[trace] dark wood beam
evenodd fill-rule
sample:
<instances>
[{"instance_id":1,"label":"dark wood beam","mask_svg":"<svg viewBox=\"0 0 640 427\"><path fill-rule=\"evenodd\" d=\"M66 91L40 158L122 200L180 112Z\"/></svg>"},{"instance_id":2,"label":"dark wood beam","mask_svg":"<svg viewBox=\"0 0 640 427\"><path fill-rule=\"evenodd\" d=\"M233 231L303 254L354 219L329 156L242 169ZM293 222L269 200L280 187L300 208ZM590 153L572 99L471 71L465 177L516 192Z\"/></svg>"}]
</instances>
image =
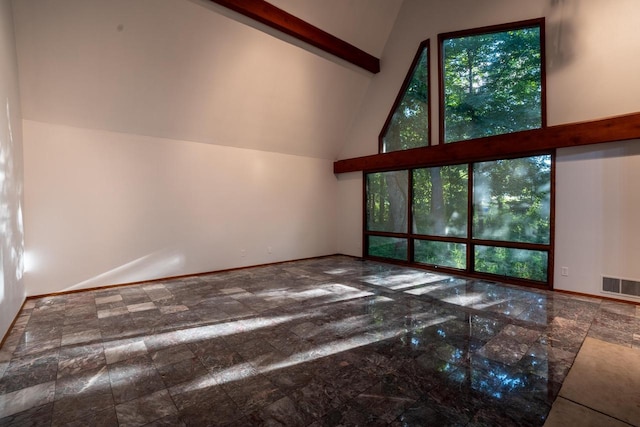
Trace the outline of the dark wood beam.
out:
<instances>
[{"instance_id":1,"label":"dark wood beam","mask_svg":"<svg viewBox=\"0 0 640 427\"><path fill-rule=\"evenodd\" d=\"M585 122L566 124L502 135L414 149L341 160L334 162L334 173L339 174L348 172L406 168L450 164L529 155L555 149L634 139L640 139L640 113L625 115Z\"/></svg>"},{"instance_id":2,"label":"dark wood beam","mask_svg":"<svg viewBox=\"0 0 640 427\"><path fill-rule=\"evenodd\" d=\"M379 59L342 40L263 0L209 0L298 39L375 74L380 71L380 63Z\"/></svg>"}]
</instances>

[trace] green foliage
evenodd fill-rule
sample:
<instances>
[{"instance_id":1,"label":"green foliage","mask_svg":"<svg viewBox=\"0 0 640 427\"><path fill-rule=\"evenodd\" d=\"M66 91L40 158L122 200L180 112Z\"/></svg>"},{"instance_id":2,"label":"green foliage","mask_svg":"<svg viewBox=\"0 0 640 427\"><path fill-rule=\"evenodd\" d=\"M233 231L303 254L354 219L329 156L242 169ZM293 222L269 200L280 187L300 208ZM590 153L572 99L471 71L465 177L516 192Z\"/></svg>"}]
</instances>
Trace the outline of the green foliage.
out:
<instances>
[{"instance_id":1,"label":"green foliage","mask_svg":"<svg viewBox=\"0 0 640 427\"><path fill-rule=\"evenodd\" d=\"M443 266L460 269L466 269L466 244L447 242L421 240L414 240L415 262L433 265Z\"/></svg>"},{"instance_id":2,"label":"green foliage","mask_svg":"<svg viewBox=\"0 0 640 427\"><path fill-rule=\"evenodd\" d=\"M548 253L543 251L474 245L473 239L467 243L431 241L428 236L457 237L467 238L469 175L469 168L473 169L473 238L499 242L519 242L539 244L549 244L550 237L551 155L533 157L418 169L412 170L413 186L412 192L413 232L425 237L414 241L414 260L419 263L456 268L545 282L548 274ZM407 214L408 170L367 174L367 226L369 231L379 231L407 233ZM382 236L369 236L368 255L394 259L408 260L407 239ZM466 253L468 245L474 246L474 265L466 267Z\"/></svg>"},{"instance_id":3,"label":"green foliage","mask_svg":"<svg viewBox=\"0 0 640 427\"><path fill-rule=\"evenodd\" d=\"M408 259L407 254L407 243L406 239L378 236L369 236L368 241L368 255L392 259L402 260L406 261Z\"/></svg>"},{"instance_id":4,"label":"green foliage","mask_svg":"<svg viewBox=\"0 0 640 427\"><path fill-rule=\"evenodd\" d=\"M468 187L468 164L420 169L413 170L413 229L415 233L427 235L465 237L467 236Z\"/></svg>"},{"instance_id":5,"label":"green foliage","mask_svg":"<svg viewBox=\"0 0 640 427\"><path fill-rule=\"evenodd\" d=\"M400 102L395 110L383 136L383 152L387 152L429 146L428 91L428 69L427 64L428 48L424 46L415 67L411 72L411 78Z\"/></svg>"},{"instance_id":6,"label":"green foliage","mask_svg":"<svg viewBox=\"0 0 640 427\"><path fill-rule=\"evenodd\" d=\"M473 237L478 239L548 244L550 240L550 224L551 156L540 156L478 163L474 164L474 194Z\"/></svg>"},{"instance_id":7,"label":"green foliage","mask_svg":"<svg viewBox=\"0 0 640 427\"><path fill-rule=\"evenodd\" d=\"M462 37L445 40L443 44L445 135L445 142L458 141L542 127L541 102L541 74L540 31L539 27L530 28Z\"/></svg>"},{"instance_id":8,"label":"green foliage","mask_svg":"<svg viewBox=\"0 0 640 427\"><path fill-rule=\"evenodd\" d=\"M499 247L479 246L475 246L475 271L538 281L545 282L547 278L548 252Z\"/></svg>"},{"instance_id":9,"label":"green foliage","mask_svg":"<svg viewBox=\"0 0 640 427\"><path fill-rule=\"evenodd\" d=\"M407 233L407 213L408 170L387 172L371 173L366 175L367 195L367 230L372 231L401 232Z\"/></svg>"}]
</instances>

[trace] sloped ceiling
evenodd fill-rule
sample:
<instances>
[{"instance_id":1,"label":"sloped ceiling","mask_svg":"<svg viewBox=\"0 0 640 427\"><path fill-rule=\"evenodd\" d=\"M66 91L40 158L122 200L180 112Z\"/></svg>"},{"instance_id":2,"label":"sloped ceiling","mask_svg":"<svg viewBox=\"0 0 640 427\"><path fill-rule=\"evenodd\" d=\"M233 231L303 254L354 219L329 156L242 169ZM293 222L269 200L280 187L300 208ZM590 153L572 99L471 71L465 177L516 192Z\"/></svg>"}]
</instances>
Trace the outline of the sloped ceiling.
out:
<instances>
[{"instance_id":1,"label":"sloped ceiling","mask_svg":"<svg viewBox=\"0 0 640 427\"><path fill-rule=\"evenodd\" d=\"M171 0L14 0L13 5L18 50L23 118L64 125L208 143L330 159L336 158L351 122L373 76L342 61L287 42L264 32L212 7L205 1ZM380 56L403 0L273 0L273 4L376 56Z\"/></svg>"}]
</instances>

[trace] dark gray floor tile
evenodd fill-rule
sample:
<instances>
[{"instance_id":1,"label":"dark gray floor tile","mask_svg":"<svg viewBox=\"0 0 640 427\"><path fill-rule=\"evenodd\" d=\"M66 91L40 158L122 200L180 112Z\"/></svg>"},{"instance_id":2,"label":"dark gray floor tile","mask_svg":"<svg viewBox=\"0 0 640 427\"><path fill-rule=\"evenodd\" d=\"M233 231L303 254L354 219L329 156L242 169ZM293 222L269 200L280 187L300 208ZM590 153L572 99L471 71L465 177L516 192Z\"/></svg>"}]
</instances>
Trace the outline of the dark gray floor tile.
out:
<instances>
[{"instance_id":1,"label":"dark gray floor tile","mask_svg":"<svg viewBox=\"0 0 640 427\"><path fill-rule=\"evenodd\" d=\"M118 421L120 426L142 426L154 421L167 417L173 416L177 416L177 410L167 390L163 390L117 405L116 410Z\"/></svg>"},{"instance_id":2,"label":"dark gray floor tile","mask_svg":"<svg viewBox=\"0 0 640 427\"><path fill-rule=\"evenodd\" d=\"M36 424L97 426L122 425L302 425L321 426L356 425L508 425L541 426L586 336L628 346L638 346L640 319L633 305L440 275L409 268L336 256L255 268L28 300L0 351L0 407L5 407L0 425Z\"/></svg>"},{"instance_id":3,"label":"dark gray floor tile","mask_svg":"<svg viewBox=\"0 0 640 427\"><path fill-rule=\"evenodd\" d=\"M14 358L10 362L3 375L0 379L0 395L12 392L21 389L50 381L55 380L58 364L58 349L54 349L32 355Z\"/></svg>"},{"instance_id":4,"label":"dark gray floor tile","mask_svg":"<svg viewBox=\"0 0 640 427\"><path fill-rule=\"evenodd\" d=\"M5 427L48 426L51 425L52 417L53 403L50 403L32 408L0 419L0 426Z\"/></svg>"},{"instance_id":5,"label":"dark gray floor tile","mask_svg":"<svg viewBox=\"0 0 640 427\"><path fill-rule=\"evenodd\" d=\"M116 404L118 404L142 397L165 388L163 381L148 356L140 356L110 365L109 366L109 377L114 400Z\"/></svg>"}]
</instances>

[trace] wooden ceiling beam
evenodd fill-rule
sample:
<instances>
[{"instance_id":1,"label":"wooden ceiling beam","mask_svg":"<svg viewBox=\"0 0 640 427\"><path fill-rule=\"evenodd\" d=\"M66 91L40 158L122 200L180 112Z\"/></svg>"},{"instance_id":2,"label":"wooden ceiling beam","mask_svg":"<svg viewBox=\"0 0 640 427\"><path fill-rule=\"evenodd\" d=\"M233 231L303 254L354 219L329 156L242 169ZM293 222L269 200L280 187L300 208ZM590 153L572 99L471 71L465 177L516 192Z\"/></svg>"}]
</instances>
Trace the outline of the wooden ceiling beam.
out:
<instances>
[{"instance_id":1,"label":"wooden ceiling beam","mask_svg":"<svg viewBox=\"0 0 640 427\"><path fill-rule=\"evenodd\" d=\"M334 162L334 173L340 173L421 167L479 161L530 155L555 149L635 139L640 139L640 112L598 120L552 126L544 128L451 143L342 160Z\"/></svg>"},{"instance_id":2,"label":"wooden ceiling beam","mask_svg":"<svg viewBox=\"0 0 640 427\"><path fill-rule=\"evenodd\" d=\"M263 0L209 0L215 3L241 14L291 36L351 63L374 74L380 72L380 60L356 47L346 42Z\"/></svg>"}]
</instances>

